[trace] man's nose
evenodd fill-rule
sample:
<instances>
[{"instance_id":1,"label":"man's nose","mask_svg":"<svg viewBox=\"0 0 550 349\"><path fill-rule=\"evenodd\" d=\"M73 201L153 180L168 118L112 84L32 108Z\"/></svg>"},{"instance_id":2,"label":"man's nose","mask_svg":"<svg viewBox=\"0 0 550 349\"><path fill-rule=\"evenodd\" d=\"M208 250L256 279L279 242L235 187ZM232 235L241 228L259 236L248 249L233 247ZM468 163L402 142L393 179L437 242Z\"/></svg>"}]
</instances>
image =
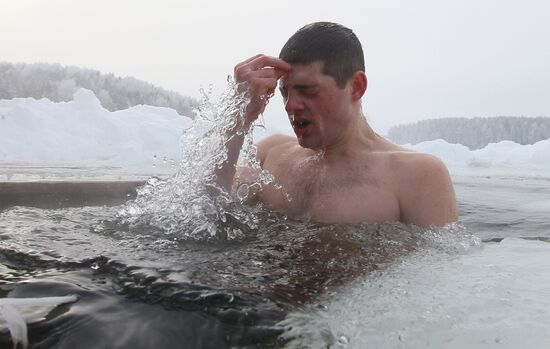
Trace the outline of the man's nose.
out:
<instances>
[{"instance_id":1,"label":"man's nose","mask_svg":"<svg viewBox=\"0 0 550 349\"><path fill-rule=\"evenodd\" d=\"M294 91L288 91L287 94L286 98L284 99L285 103L285 109L288 114L291 115L295 114L296 112L304 109L303 101L300 97L299 94Z\"/></svg>"}]
</instances>

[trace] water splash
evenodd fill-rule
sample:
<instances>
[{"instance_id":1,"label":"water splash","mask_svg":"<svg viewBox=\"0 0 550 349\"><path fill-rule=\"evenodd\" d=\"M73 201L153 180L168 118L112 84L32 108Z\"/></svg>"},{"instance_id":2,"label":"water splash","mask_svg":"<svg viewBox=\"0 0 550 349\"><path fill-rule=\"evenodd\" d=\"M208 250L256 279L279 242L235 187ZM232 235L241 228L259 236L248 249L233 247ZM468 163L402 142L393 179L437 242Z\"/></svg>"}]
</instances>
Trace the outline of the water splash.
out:
<instances>
[{"instance_id":1,"label":"water splash","mask_svg":"<svg viewBox=\"0 0 550 349\"><path fill-rule=\"evenodd\" d=\"M196 116L191 126L184 131L181 141L183 152L182 160L175 175L167 179L151 178L139 189L136 200L127 204L120 212L119 216L124 221L131 224L147 224L156 226L168 233L184 239L209 239L213 238L232 239L243 238L247 230L256 229L258 224L257 209L243 205L252 190L256 190L267 184L271 184L280 189L274 182L273 176L261 168L256 158L257 151L253 141L253 131L255 127L262 127L262 121L257 121L248 131L243 128L246 107L251 99L247 87L236 83L229 76L227 89L217 102L213 102L211 88L207 91L201 89L202 103L195 112ZM225 144L229 141L228 135L234 128L238 130L236 135L245 137L238 165L249 167L254 175L253 181L238 188L236 199L215 183L215 171L227 160L228 152Z\"/></svg>"}]
</instances>

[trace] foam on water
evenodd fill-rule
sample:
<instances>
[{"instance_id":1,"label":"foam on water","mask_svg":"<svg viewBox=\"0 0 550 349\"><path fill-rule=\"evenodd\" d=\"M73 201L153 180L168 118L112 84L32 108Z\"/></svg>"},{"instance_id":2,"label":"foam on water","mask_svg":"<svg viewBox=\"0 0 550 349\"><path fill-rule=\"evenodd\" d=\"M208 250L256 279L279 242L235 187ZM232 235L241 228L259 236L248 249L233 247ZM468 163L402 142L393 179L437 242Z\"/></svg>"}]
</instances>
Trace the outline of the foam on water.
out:
<instances>
[{"instance_id":1,"label":"foam on water","mask_svg":"<svg viewBox=\"0 0 550 349\"><path fill-rule=\"evenodd\" d=\"M539 200L541 201L536 201L524 203L520 204L519 206L525 210L543 212L548 213L550 216L550 200Z\"/></svg>"}]
</instances>

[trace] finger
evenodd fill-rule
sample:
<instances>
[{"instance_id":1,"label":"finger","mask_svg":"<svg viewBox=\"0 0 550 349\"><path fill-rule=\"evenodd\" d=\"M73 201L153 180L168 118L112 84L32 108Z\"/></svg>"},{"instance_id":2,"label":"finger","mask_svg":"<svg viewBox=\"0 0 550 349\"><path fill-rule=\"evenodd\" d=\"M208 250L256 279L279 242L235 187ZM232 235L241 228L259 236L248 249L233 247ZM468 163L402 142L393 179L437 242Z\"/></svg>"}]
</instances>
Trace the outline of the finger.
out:
<instances>
[{"instance_id":1,"label":"finger","mask_svg":"<svg viewBox=\"0 0 550 349\"><path fill-rule=\"evenodd\" d=\"M235 70L240 67L249 63L253 60L258 58L263 55L262 54L258 54L254 56L247 59L246 60L239 63L235 66Z\"/></svg>"},{"instance_id":2,"label":"finger","mask_svg":"<svg viewBox=\"0 0 550 349\"><path fill-rule=\"evenodd\" d=\"M275 70L276 74L273 75L277 78L279 78L291 69L290 64L278 58L267 56L262 54L258 54L236 65L234 69L234 76L237 81L242 81L246 80L250 77L249 73L255 71L263 70L267 68L271 68ZM264 72L259 76L265 77ZM266 71L272 71L271 69Z\"/></svg>"},{"instance_id":3,"label":"finger","mask_svg":"<svg viewBox=\"0 0 550 349\"><path fill-rule=\"evenodd\" d=\"M278 58L264 55L259 55L259 56L251 60L248 64L252 70L257 70L266 67L271 67L279 69L283 71L289 71L291 68L290 64Z\"/></svg>"},{"instance_id":4,"label":"finger","mask_svg":"<svg viewBox=\"0 0 550 349\"><path fill-rule=\"evenodd\" d=\"M288 71L277 69L279 68L275 68L275 72L277 80L278 80L284 75L288 73Z\"/></svg>"},{"instance_id":5,"label":"finger","mask_svg":"<svg viewBox=\"0 0 550 349\"><path fill-rule=\"evenodd\" d=\"M254 56L249 58L242 62L243 63L248 63L254 60L255 59L259 58L260 57L264 55L262 54L258 54Z\"/></svg>"},{"instance_id":6,"label":"finger","mask_svg":"<svg viewBox=\"0 0 550 349\"><path fill-rule=\"evenodd\" d=\"M277 86L277 79L275 78L263 78L255 77L250 80L250 86L254 93L257 94L262 95L260 94L265 94L271 90L274 90Z\"/></svg>"},{"instance_id":7,"label":"finger","mask_svg":"<svg viewBox=\"0 0 550 349\"><path fill-rule=\"evenodd\" d=\"M235 79L239 82L248 81L253 78L273 78L278 81L286 72L276 68L268 67L253 71L250 70L244 67L238 69L235 73Z\"/></svg>"},{"instance_id":8,"label":"finger","mask_svg":"<svg viewBox=\"0 0 550 349\"><path fill-rule=\"evenodd\" d=\"M260 69L251 71L247 71L244 75L247 76L261 78L273 78L278 79L279 77L279 73L277 69L269 67L267 67Z\"/></svg>"},{"instance_id":9,"label":"finger","mask_svg":"<svg viewBox=\"0 0 550 349\"><path fill-rule=\"evenodd\" d=\"M235 74L235 80L239 82L248 81L254 78L272 78L278 80L284 73L278 69L270 67L266 67L256 70L252 70L247 66L243 66L236 69Z\"/></svg>"}]
</instances>

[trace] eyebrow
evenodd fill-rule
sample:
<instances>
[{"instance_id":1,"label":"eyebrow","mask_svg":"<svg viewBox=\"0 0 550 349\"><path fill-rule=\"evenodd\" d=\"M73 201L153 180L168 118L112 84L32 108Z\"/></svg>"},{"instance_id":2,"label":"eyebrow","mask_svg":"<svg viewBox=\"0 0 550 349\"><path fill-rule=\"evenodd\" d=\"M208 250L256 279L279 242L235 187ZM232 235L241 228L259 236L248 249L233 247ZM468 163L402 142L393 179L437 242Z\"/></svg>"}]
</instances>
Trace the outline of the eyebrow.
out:
<instances>
[{"instance_id":1,"label":"eyebrow","mask_svg":"<svg viewBox=\"0 0 550 349\"><path fill-rule=\"evenodd\" d=\"M301 90L318 87L318 84L296 84L298 85L293 85L294 88L300 90ZM279 86L279 90L282 91L287 89L287 87L283 85L284 86Z\"/></svg>"},{"instance_id":2,"label":"eyebrow","mask_svg":"<svg viewBox=\"0 0 550 349\"><path fill-rule=\"evenodd\" d=\"M304 89L313 88L318 86L318 84L301 84L293 86L297 89Z\"/></svg>"}]
</instances>

